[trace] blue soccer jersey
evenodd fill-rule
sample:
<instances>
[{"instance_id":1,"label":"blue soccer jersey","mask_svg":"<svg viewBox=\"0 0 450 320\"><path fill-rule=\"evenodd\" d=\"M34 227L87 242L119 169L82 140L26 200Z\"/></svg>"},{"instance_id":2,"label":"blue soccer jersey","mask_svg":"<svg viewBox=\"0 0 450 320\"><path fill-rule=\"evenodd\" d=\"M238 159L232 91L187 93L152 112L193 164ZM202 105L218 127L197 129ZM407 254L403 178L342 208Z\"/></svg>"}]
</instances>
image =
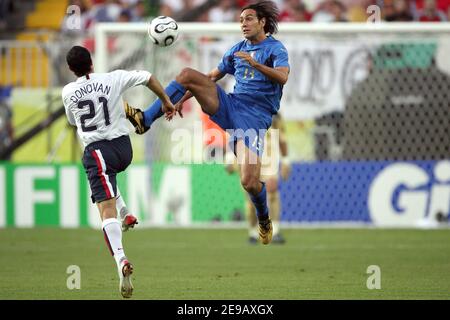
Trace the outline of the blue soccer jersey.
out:
<instances>
[{"instance_id":1,"label":"blue soccer jersey","mask_svg":"<svg viewBox=\"0 0 450 320\"><path fill-rule=\"evenodd\" d=\"M225 74L230 74L234 76L236 81L233 94L244 100L268 110L273 114L277 113L280 106L283 86L270 80L263 74L251 66L244 60L234 55L235 52L241 51L249 53L253 59L260 63L272 68L281 67L289 67L287 50L282 43L269 35L265 40L257 44L251 44L248 40L244 40L238 43L225 53L218 67L221 72Z\"/></svg>"}]
</instances>

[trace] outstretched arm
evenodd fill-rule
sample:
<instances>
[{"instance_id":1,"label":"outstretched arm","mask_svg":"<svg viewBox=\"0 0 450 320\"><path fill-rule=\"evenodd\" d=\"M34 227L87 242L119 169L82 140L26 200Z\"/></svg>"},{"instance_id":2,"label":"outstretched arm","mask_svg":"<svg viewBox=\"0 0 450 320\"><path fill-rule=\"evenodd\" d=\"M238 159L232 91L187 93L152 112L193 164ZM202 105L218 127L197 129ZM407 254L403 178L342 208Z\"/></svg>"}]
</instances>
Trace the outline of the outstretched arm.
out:
<instances>
[{"instance_id":1,"label":"outstretched arm","mask_svg":"<svg viewBox=\"0 0 450 320\"><path fill-rule=\"evenodd\" d=\"M157 95L160 100L161 100L162 104L161 108L162 112L166 113L166 118L169 117L173 116L175 112L175 108L164 90L164 89L161 84L158 80L154 75L152 75L149 80L147 84L147 87Z\"/></svg>"}]
</instances>

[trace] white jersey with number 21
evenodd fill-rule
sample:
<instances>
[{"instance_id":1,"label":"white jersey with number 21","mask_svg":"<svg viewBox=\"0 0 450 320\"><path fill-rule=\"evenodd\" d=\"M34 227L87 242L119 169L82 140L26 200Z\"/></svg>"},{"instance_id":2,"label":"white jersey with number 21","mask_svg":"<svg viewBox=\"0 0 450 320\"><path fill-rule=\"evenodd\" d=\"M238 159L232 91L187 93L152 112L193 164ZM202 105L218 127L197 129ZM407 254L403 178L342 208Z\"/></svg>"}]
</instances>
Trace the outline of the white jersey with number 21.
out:
<instances>
[{"instance_id":1,"label":"white jersey with number 21","mask_svg":"<svg viewBox=\"0 0 450 320\"><path fill-rule=\"evenodd\" d=\"M75 125L79 136L85 146L93 142L103 140L111 140L121 136L129 134L129 128L123 106L121 95L127 89L139 85L146 85L151 77L151 73L144 71L133 71L117 70L109 73L92 73L87 76L83 76L65 86L62 91L62 97L67 117L70 124Z\"/></svg>"}]
</instances>

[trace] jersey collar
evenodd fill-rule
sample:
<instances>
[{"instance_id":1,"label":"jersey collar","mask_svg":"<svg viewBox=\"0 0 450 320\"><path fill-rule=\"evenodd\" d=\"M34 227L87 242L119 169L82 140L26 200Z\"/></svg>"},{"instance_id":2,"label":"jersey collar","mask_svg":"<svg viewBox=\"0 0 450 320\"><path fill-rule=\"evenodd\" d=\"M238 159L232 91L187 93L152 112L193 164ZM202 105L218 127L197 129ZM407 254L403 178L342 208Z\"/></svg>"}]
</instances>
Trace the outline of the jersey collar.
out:
<instances>
[{"instance_id":1,"label":"jersey collar","mask_svg":"<svg viewBox=\"0 0 450 320\"><path fill-rule=\"evenodd\" d=\"M272 35L267 35L265 39L262 41L256 44L252 44L248 39L245 39L246 46L256 48L263 45L268 41L269 41L273 39Z\"/></svg>"},{"instance_id":2,"label":"jersey collar","mask_svg":"<svg viewBox=\"0 0 450 320\"><path fill-rule=\"evenodd\" d=\"M79 77L77 78L76 83L79 83L84 82L88 80L92 79L92 73L89 74L89 79L85 76Z\"/></svg>"}]
</instances>

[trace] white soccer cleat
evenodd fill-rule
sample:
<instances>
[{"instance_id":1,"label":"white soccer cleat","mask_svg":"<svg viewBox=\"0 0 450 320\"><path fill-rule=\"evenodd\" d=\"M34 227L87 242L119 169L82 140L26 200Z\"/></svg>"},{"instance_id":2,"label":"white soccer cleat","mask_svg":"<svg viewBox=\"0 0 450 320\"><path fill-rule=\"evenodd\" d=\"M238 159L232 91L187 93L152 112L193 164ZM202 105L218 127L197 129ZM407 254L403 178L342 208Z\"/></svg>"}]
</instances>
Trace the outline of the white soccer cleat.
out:
<instances>
[{"instance_id":1,"label":"white soccer cleat","mask_svg":"<svg viewBox=\"0 0 450 320\"><path fill-rule=\"evenodd\" d=\"M129 213L125 215L122 220L122 232L125 232L129 230L127 229L133 228L138 222L136 217Z\"/></svg>"},{"instance_id":2,"label":"white soccer cleat","mask_svg":"<svg viewBox=\"0 0 450 320\"><path fill-rule=\"evenodd\" d=\"M119 274L120 280L120 284L119 288L121 295L125 298L131 298L133 291L134 288L132 284L131 277L131 276L133 272L133 267L131 263L126 259L128 258L123 258L121 262L120 263L121 267L121 271Z\"/></svg>"}]
</instances>

